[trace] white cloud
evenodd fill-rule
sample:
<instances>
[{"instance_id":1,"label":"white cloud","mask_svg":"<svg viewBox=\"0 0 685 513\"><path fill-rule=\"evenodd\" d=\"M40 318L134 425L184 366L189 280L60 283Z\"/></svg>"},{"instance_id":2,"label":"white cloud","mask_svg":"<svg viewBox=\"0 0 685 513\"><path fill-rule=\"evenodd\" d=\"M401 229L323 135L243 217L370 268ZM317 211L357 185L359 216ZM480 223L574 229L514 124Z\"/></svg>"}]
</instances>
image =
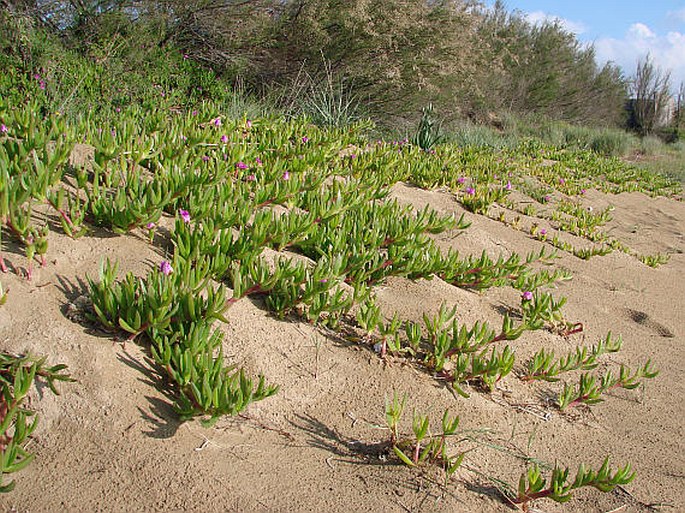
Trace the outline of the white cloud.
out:
<instances>
[{"instance_id":1,"label":"white cloud","mask_svg":"<svg viewBox=\"0 0 685 513\"><path fill-rule=\"evenodd\" d=\"M681 82L685 82L685 33L676 31L669 32L665 35L657 34L646 25L642 23L634 23L622 39L608 38L602 38L594 42L598 62L603 63L611 61L622 67L626 76L634 75L638 60L645 57L649 52L655 64L665 71L670 71L674 88L675 90Z\"/></svg>"},{"instance_id":2,"label":"white cloud","mask_svg":"<svg viewBox=\"0 0 685 513\"><path fill-rule=\"evenodd\" d=\"M646 25L642 23L636 23L630 26L628 33L630 37L636 39L652 39L656 37L656 34Z\"/></svg>"},{"instance_id":3,"label":"white cloud","mask_svg":"<svg viewBox=\"0 0 685 513\"><path fill-rule=\"evenodd\" d=\"M566 30L576 35L582 34L587 31L587 27L583 23L570 20L540 11L534 11L525 14L525 19L530 23L534 25L546 23L547 22L552 23L557 22Z\"/></svg>"}]
</instances>

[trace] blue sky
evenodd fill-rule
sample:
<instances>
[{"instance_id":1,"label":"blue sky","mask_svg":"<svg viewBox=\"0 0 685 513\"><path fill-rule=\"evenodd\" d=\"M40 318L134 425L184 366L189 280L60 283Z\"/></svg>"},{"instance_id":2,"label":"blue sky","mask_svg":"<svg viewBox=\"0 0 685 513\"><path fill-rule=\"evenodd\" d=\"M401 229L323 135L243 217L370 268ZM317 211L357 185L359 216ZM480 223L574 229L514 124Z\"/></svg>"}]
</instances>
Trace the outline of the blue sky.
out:
<instances>
[{"instance_id":1,"label":"blue sky","mask_svg":"<svg viewBox=\"0 0 685 513\"><path fill-rule=\"evenodd\" d=\"M532 23L556 18L583 43L594 44L600 65L609 60L622 67L626 76L634 75L638 59L649 52L658 66L671 72L674 90L685 80L685 0L618 1L612 0L571 0L567 1L517 0L504 0L509 11L516 9L524 13Z\"/></svg>"}]
</instances>

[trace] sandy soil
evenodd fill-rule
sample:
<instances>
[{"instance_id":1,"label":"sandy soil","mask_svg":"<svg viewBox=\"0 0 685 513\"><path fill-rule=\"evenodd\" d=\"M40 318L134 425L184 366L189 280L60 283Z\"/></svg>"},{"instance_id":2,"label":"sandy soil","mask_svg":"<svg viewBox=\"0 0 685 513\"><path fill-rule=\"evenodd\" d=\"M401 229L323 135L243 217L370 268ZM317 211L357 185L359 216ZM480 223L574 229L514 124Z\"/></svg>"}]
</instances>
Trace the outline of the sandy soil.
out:
<instances>
[{"instance_id":1,"label":"sandy soil","mask_svg":"<svg viewBox=\"0 0 685 513\"><path fill-rule=\"evenodd\" d=\"M0 349L49 355L50 363L65 362L78 382L62 385L60 397L43 390L34 391L31 403L42 419L29 448L37 455L34 463L15 475L16 490L0 497L0 510L40 512L140 511L333 512L490 512L509 511L496 488L497 479L515 483L528 457L575 467L580 461L598 467L606 454L616 466L630 461L639 476L630 484L609 494L583 489L566 506L540 500L535 507L544 512L576 511L599 512L685 511L684 378L685 347L685 203L633 193L609 196L591 190L585 201L597 208L615 205L610 233L641 253L673 252L670 262L655 270L620 252L584 261L563 253L557 264L574 272L573 280L558 285L554 294L567 296L566 318L584 323L585 332L567 339L546 331L527 333L514 343L519 365L543 345L563 354L582 343L593 344L611 331L624 337L623 351L602 358L613 369L621 362L636 368L649 357L662 373L643 389L611 392L605 403L560 414L549 401L561 384L524 384L512 373L492 395L473 390L470 399L460 398L427 373L398 359L384 362L368 347L350 344L303 323L283 322L270 316L259 301L241 300L227 314L225 352L236 362L282 386L278 395L250 407L242 417L222 419L214 428L206 429L196 422L178 423L158 372L140 347L132 343L122 344L78 320L85 275L96 276L102 258L118 259L122 270L143 273L163 259L162 249L150 246L142 234L114 237L98 231L74 241L55 231L51 232L47 267L38 270L30 283L18 275L26 262L16 247L5 253L12 267L0 280L10 290L8 303L0 308ZM396 391L409 396L404 428L409 433L411 409L429 413L436 424L445 408L460 415L464 439L453 446L468 451L465 462L446 487L439 469L411 470L384 453L384 398ZM456 305L461 322L489 321L499 327L502 307L518 304L518 292L507 287L478 293L455 288L441 281L393 279L377 290L385 312L399 311L405 318L419 318L423 312L436 312L440 304ZM466 214L474 223L468 230L436 236L442 248L454 246L465 254L486 250L493 255L539 250L542 243L487 217ZM399 184L392 195L419 208L428 203L441 212L463 212L448 192L424 191Z\"/></svg>"}]
</instances>

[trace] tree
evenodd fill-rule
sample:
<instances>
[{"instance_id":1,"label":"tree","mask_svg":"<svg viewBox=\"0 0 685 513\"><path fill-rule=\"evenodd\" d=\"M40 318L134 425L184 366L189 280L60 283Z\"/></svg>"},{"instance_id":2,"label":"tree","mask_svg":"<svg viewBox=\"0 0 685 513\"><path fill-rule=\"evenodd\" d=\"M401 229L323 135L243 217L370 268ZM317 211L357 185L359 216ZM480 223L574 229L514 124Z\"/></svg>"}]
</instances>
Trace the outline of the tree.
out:
<instances>
[{"instance_id":1,"label":"tree","mask_svg":"<svg viewBox=\"0 0 685 513\"><path fill-rule=\"evenodd\" d=\"M631 114L629 122L631 127L643 135L651 133L657 128L669 122L669 106L672 101L671 91L671 78L670 71L664 71L655 64L649 53L643 58L638 60L636 75L633 77L632 84Z\"/></svg>"}]
</instances>

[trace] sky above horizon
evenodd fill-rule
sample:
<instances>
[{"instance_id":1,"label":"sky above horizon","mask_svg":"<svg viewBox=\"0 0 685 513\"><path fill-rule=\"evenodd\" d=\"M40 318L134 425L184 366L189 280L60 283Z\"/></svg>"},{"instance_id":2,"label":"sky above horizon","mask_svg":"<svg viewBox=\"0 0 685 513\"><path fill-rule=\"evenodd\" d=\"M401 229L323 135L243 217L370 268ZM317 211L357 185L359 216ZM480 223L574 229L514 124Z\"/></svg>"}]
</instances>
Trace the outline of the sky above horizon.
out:
<instances>
[{"instance_id":1,"label":"sky above horizon","mask_svg":"<svg viewBox=\"0 0 685 513\"><path fill-rule=\"evenodd\" d=\"M671 72L672 84L674 91L685 81L685 0L653 0L649 2L634 0L623 1L611 0L577 0L573 1L539 0L504 0L508 11L519 10L533 23L557 19L583 43L594 45L598 62L601 66L609 60L623 68L624 76L634 76L638 60L648 53L662 70ZM489 6L495 3L489 0Z\"/></svg>"}]
</instances>

